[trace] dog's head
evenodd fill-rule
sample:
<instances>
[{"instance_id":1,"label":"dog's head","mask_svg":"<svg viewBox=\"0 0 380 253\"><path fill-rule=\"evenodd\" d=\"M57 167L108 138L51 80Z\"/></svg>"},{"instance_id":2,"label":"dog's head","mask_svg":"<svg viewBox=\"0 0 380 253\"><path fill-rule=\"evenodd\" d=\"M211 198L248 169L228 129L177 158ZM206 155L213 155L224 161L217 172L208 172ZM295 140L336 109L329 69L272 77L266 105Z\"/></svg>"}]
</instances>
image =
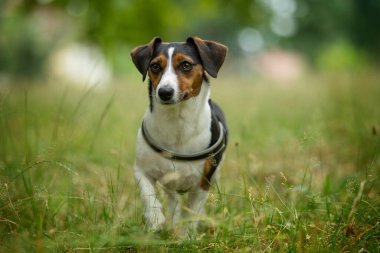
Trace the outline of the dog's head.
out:
<instances>
[{"instance_id":1,"label":"dog's head","mask_svg":"<svg viewBox=\"0 0 380 253\"><path fill-rule=\"evenodd\" d=\"M203 80L207 78L205 72L216 79L219 70L224 61L227 51L227 47L219 43L213 41L203 40L197 37L190 37L183 43L163 43L161 39L156 37L148 44L137 47L131 53L132 60L145 80L147 73L153 89L152 94L158 103L165 104L174 104L198 95L200 92Z\"/></svg>"}]
</instances>

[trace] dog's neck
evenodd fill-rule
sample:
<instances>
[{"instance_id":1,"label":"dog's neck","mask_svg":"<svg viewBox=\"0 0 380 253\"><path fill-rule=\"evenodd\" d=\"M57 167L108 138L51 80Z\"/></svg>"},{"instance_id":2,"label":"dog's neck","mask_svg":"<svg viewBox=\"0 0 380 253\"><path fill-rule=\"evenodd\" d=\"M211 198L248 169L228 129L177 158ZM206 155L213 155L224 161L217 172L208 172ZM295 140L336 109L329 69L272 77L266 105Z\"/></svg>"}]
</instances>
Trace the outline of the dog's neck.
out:
<instances>
[{"instance_id":1,"label":"dog's neck","mask_svg":"<svg viewBox=\"0 0 380 253\"><path fill-rule=\"evenodd\" d=\"M156 102L155 99L152 99L153 110L148 109L145 115L145 122L147 129L156 142L164 147L177 152L187 153L185 152L198 152L204 149L209 145L211 137L210 129L211 123L211 111L208 102L210 94L209 82L203 81L201 90L198 96L189 99L173 105L163 105Z\"/></svg>"}]
</instances>

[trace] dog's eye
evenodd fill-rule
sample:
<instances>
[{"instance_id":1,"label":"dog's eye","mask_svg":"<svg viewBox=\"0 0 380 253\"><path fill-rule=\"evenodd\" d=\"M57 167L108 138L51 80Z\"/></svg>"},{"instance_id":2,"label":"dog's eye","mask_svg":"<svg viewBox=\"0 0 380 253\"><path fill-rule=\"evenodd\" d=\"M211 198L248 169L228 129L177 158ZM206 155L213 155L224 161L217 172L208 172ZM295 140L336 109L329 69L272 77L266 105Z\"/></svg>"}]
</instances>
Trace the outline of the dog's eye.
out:
<instances>
[{"instance_id":1,"label":"dog's eye","mask_svg":"<svg viewBox=\"0 0 380 253\"><path fill-rule=\"evenodd\" d=\"M189 62L185 61L181 63L180 67L182 71L188 72L192 70L193 66L193 64Z\"/></svg>"},{"instance_id":2,"label":"dog's eye","mask_svg":"<svg viewBox=\"0 0 380 253\"><path fill-rule=\"evenodd\" d=\"M157 73L161 71L161 68L159 64L158 63L154 63L150 65L150 69L155 73Z\"/></svg>"}]
</instances>

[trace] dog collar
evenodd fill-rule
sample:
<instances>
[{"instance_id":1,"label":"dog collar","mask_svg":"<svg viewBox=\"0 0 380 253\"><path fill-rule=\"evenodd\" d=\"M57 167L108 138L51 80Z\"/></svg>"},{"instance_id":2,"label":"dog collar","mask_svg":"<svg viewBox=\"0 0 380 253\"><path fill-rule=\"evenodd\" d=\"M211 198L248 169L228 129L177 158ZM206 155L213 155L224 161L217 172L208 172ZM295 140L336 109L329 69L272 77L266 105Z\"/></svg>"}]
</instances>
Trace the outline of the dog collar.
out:
<instances>
[{"instance_id":1,"label":"dog collar","mask_svg":"<svg viewBox=\"0 0 380 253\"><path fill-rule=\"evenodd\" d=\"M190 161L201 160L207 158L212 158L226 148L225 139L224 129L222 123L218 121L219 138L215 143L203 151L191 154L184 154L175 152L165 148L161 146L152 138L147 130L145 124L145 120L142 123L141 129L143 137L147 143L151 148L162 156L168 159L175 160L186 161Z\"/></svg>"}]
</instances>

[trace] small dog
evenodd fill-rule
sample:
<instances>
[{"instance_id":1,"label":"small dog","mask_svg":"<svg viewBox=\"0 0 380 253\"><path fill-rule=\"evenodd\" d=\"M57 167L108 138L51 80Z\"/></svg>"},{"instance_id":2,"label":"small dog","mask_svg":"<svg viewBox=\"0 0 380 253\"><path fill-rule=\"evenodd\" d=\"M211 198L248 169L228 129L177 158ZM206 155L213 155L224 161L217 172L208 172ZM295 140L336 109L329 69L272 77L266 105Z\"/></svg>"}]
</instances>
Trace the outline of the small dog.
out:
<instances>
[{"instance_id":1,"label":"small dog","mask_svg":"<svg viewBox=\"0 0 380 253\"><path fill-rule=\"evenodd\" d=\"M199 216L204 214L204 205L208 196L208 191L222 160L227 143L228 133L225 118L221 109L209 99L210 93L210 85L208 75L216 78L219 70L224 61L227 51L227 47L214 41L203 40L197 37L190 37L183 43L164 43L160 38L156 37L148 44L137 47L131 53L132 60L143 77L143 82L149 75L149 94L150 104L146 112L141 126L138 132L135 168L135 178L141 192L141 196L145 209L144 214L145 222L149 229L154 231L160 229L165 221L161 204L157 197L155 185L159 184L168 195L168 202L172 223L176 224L181 218L181 211L186 209L186 217L190 218L189 229L195 231L197 227ZM188 203L182 208L180 194L188 192Z\"/></svg>"}]
</instances>

